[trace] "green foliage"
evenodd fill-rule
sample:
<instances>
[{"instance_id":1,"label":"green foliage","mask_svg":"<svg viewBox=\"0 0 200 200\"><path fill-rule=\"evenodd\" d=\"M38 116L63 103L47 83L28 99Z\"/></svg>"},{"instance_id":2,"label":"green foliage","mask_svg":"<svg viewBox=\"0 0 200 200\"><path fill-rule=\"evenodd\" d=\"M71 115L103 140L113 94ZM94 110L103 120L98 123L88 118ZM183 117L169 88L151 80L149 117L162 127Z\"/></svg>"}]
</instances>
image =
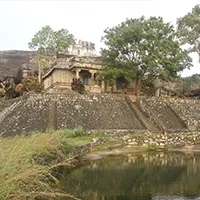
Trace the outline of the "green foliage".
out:
<instances>
[{"instance_id":1,"label":"green foliage","mask_svg":"<svg viewBox=\"0 0 200 200\"><path fill-rule=\"evenodd\" d=\"M65 137L70 138L78 137L83 136L83 128L81 127L77 127L73 129L69 129L59 130L55 132L59 134L65 135Z\"/></svg>"},{"instance_id":2,"label":"green foliage","mask_svg":"<svg viewBox=\"0 0 200 200\"><path fill-rule=\"evenodd\" d=\"M42 29L40 31L35 34L33 38L29 44L29 48L35 50L37 50L38 54L43 55L51 55L60 51L66 51L66 50L70 45L74 43L74 38L72 34L69 34L68 30L64 29L59 30L57 31L53 31L53 30L50 26L46 25L48 26L42 27Z\"/></svg>"},{"instance_id":3,"label":"green foliage","mask_svg":"<svg viewBox=\"0 0 200 200\"><path fill-rule=\"evenodd\" d=\"M142 17L137 19L128 19L115 27L107 28L104 32L105 34L102 39L106 46L101 52L104 63L103 69L99 76L103 80L109 79L112 81L116 79L116 77L123 77L129 81L136 78L141 80L143 76L147 75L150 77L158 78L163 80L167 80L173 77L176 77L178 72L182 71L182 70L191 66L191 59L188 55L187 51L182 49L178 40L177 41L176 32L170 23L165 23L161 17L150 17L148 20Z\"/></svg>"},{"instance_id":4,"label":"green foliage","mask_svg":"<svg viewBox=\"0 0 200 200\"><path fill-rule=\"evenodd\" d=\"M179 95L183 94L184 93L188 93L186 94L191 95L193 90L200 88L200 76L198 74L194 74L194 75L188 77L184 77L180 79L177 83L175 87L175 92Z\"/></svg>"},{"instance_id":5,"label":"green foliage","mask_svg":"<svg viewBox=\"0 0 200 200\"><path fill-rule=\"evenodd\" d=\"M154 96L156 88L154 85L154 79L153 77L145 76L144 76L142 80L142 84L141 89L142 93L149 96Z\"/></svg>"},{"instance_id":6,"label":"green foliage","mask_svg":"<svg viewBox=\"0 0 200 200\"><path fill-rule=\"evenodd\" d=\"M187 44L191 45L189 50L192 52L196 51L200 57L200 42L199 38L200 34L200 5L196 5L192 10L191 12L182 17L177 20L178 28L178 35L181 40L183 44Z\"/></svg>"},{"instance_id":7,"label":"green foliage","mask_svg":"<svg viewBox=\"0 0 200 200\"><path fill-rule=\"evenodd\" d=\"M48 67L49 63L52 59L53 56L60 52L67 51L67 49L70 45L74 44L74 37L71 33L70 35L68 31L69 30L63 29L56 31L54 31L51 27L47 25L48 26L42 27L42 29L36 33L29 44L28 44L30 49L35 50L37 51L37 55L36 57L39 69L38 76L39 82L41 82L41 73L42 73L44 69Z\"/></svg>"},{"instance_id":8,"label":"green foliage","mask_svg":"<svg viewBox=\"0 0 200 200\"><path fill-rule=\"evenodd\" d=\"M85 144L92 141L92 136L82 136L82 128L79 127L73 130L67 130L57 131L53 133L37 133L26 136L22 135L11 138L0 138L0 152L1 150L0 159L0 198L5 200L10 199L18 199L22 200L29 199L35 199L35 193L39 194L37 199L59 199L59 195L68 195L65 193L59 193L58 189L55 189L56 187L57 180L53 171L56 167L63 166L72 166L72 158L69 158L69 153L73 153L74 150L77 146ZM69 132L72 135L68 135ZM58 196L55 195L57 192Z\"/></svg>"}]
</instances>

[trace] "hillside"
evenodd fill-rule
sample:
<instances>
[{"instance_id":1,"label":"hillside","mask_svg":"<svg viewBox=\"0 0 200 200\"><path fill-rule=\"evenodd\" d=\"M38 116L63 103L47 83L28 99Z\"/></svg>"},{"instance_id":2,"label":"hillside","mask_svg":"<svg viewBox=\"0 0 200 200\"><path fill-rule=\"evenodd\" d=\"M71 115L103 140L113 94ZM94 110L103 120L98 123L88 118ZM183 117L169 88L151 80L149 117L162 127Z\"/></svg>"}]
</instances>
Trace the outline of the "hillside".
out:
<instances>
[{"instance_id":1,"label":"hillside","mask_svg":"<svg viewBox=\"0 0 200 200\"><path fill-rule=\"evenodd\" d=\"M4 77L11 76L16 76L18 72L21 68L23 64L28 64L28 65L31 69L31 71L33 71L37 70L37 66L36 65L33 61L34 55L35 57L35 52L33 51L28 51L14 50L10 50L8 51L0 51L0 79L1 81Z\"/></svg>"}]
</instances>

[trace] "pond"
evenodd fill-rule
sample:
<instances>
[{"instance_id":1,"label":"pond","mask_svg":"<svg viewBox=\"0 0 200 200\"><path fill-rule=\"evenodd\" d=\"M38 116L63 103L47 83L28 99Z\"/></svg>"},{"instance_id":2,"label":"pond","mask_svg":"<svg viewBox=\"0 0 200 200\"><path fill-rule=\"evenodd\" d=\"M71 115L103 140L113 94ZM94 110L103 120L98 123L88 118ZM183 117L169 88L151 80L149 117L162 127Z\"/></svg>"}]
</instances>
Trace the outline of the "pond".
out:
<instances>
[{"instance_id":1,"label":"pond","mask_svg":"<svg viewBox=\"0 0 200 200\"><path fill-rule=\"evenodd\" d=\"M60 182L60 188L64 191L84 200L176 200L200 200L200 154L168 153L158 152L156 153L153 152L149 153L136 153L117 156L108 156L96 161L88 161L79 167L64 175Z\"/></svg>"}]
</instances>

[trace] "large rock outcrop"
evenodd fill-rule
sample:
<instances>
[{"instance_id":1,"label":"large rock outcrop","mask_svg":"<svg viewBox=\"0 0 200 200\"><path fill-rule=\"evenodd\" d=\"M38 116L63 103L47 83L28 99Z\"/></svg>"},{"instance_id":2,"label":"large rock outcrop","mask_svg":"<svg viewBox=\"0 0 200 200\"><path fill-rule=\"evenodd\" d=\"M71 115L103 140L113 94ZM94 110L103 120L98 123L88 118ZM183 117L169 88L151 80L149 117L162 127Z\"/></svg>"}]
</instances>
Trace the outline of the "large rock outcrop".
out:
<instances>
[{"instance_id":1,"label":"large rock outcrop","mask_svg":"<svg viewBox=\"0 0 200 200\"><path fill-rule=\"evenodd\" d=\"M37 68L36 63L32 62L34 58L36 53L33 51L28 51L14 50L10 50L8 51L0 51L0 80L8 76L11 77L16 77L18 72L21 68L23 64L28 64L32 72L33 71L37 70Z\"/></svg>"}]
</instances>

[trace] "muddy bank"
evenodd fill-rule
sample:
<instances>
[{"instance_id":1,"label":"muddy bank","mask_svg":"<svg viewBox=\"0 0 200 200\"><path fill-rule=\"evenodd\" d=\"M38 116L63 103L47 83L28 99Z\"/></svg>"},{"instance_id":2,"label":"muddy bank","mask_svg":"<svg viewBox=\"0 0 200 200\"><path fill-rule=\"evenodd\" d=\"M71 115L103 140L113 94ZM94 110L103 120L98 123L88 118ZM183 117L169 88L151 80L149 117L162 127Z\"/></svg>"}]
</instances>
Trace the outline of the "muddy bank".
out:
<instances>
[{"instance_id":1,"label":"muddy bank","mask_svg":"<svg viewBox=\"0 0 200 200\"><path fill-rule=\"evenodd\" d=\"M93 160L97 160L101 159L105 156L120 155L130 153L147 152L152 151L159 152L163 151L168 152L166 151L173 152L171 151L178 152L189 153L193 153L200 152L200 145L194 145L192 146L186 146L179 148L181 147L167 148L162 148L156 147L158 148L153 148L135 147L128 147L118 148L110 150L102 151L98 151L87 154L80 159L84 160L88 160L92 161Z\"/></svg>"}]
</instances>

